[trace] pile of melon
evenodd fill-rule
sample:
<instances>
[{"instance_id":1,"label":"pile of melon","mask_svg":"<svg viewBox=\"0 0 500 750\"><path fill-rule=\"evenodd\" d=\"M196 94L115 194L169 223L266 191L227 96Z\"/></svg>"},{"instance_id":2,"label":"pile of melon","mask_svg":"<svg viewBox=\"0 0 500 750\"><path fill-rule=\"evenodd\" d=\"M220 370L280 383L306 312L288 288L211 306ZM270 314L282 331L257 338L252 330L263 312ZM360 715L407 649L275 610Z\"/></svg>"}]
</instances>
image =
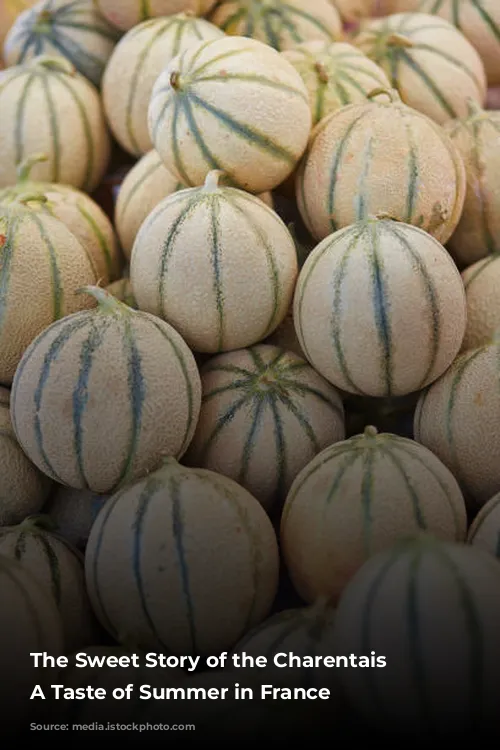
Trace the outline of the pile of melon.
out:
<instances>
[{"instance_id":1,"label":"pile of melon","mask_svg":"<svg viewBox=\"0 0 500 750\"><path fill-rule=\"evenodd\" d=\"M114 716L167 722L197 720L205 732L291 737L313 725L334 737L366 727L387 737L481 737L496 726L500 688L500 112L494 109L500 83L500 3L495 0L366 0L41 0L0 5L0 373L0 606L2 709L14 729L25 729L35 709L29 699L34 684L119 687L147 682L161 687L235 685L329 688L328 704L261 701L198 705L157 701L55 703L36 707L40 715L88 721ZM154 653L198 659L197 669L121 670L35 669L29 653L72 656L80 651L107 656ZM387 666L273 669L274 656L285 651L308 657L384 657ZM229 657L222 671L206 668L207 657L244 653L268 658L268 670L237 670Z\"/></svg>"}]
</instances>

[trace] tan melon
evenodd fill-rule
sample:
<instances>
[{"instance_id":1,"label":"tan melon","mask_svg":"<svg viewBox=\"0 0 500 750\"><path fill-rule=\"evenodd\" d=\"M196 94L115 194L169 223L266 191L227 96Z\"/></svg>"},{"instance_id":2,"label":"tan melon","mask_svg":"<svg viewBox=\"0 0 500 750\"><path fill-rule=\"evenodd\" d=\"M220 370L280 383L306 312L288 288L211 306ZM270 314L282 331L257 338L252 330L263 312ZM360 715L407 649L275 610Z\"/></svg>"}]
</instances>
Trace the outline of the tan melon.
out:
<instances>
[{"instance_id":1,"label":"tan melon","mask_svg":"<svg viewBox=\"0 0 500 750\"><path fill-rule=\"evenodd\" d=\"M500 112L485 111L471 100L469 104L469 112L463 119L446 123L444 127L458 150L465 164L467 179L467 190L463 212L459 223L447 246L460 268L469 266L492 253L500 252Z\"/></svg>"},{"instance_id":2,"label":"tan melon","mask_svg":"<svg viewBox=\"0 0 500 750\"><path fill-rule=\"evenodd\" d=\"M209 10L214 0L145 0L98 0L94 0L99 11L109 22L122 31L127 31L148 20L185 12L197 13L201 16L203 11Z\"/></svg>"},{"instance_id":3,"label":"tan melon","mask_svg":"<svg viewBox=\"0 0 500 750\"><path fill-rule=\"evenodd\" d=\"M470 527L467 539L468 543L475 547L491 554L500 560L500 494L497 494L487 502L479 512Z\"/></svg>"},{"instance_id":4,"label":"tan melon","mask_svg":"<svg viewBox=\"0 0 500 750\"><path fill-rule=\"evenodd\" d=\"M279 185L293 172L307 145L312 121L307 90L300 76L290 63L274 49L258 41L241 37L226 37L192 46L169 64L156 81L149 106L148 121L151 138L165 165L172 174L187 185L194 187L202 185L209 171L221 168L234 186L256 194L272 190Z\"/></svg>"},{"instance_id":5,"label":"tan melon","mask_svg":"<svg viewBox=\"0 0 500 750\"><path fill-rule=\"evenodd\" d=\"M155 469L165 455L183 456L195 430L201 402L201 383L195 360L182 338L172 327L155 317L133 310L97 287L89 287L81 297L99 301L98 308L67 317L48 328L31 344L17 370L12 392L11 413L16 435L26 453L39 468L56 481L76 489L88 489L97 494L107 494Z\"/></svg>"},{"instance_id":6,"label":"tan melon","mask_svg":"<svg viewBox=\"0 0 500 750\"><path fill-rule=\"evenodd\" d=\"M482 106L486 99L487 84L484 67L478 52L460 31L448 21L426 13L397 13L386 18L374 19L365 23L353 42L376 63L382 67L406 104L427 115L440 124L465 115L467 111L467 99L471 98Z\"/></svg>"},{"instance_id":7,"label":"tan melon","mask_svg":"<svg viewBox=\"0 0 500 750\"><path fill-rule=\"evenodd\" d=\"M427 117L403 104L395 92L377 93L370 102L345 107L323 120L313 131L307 152L298 171L296 187L298 207L305 224L316 239L321 240L332 232L365 218L385 214L391 218L420 227L445 245L457 226L463 209L466 189L465 168L456 148L443 130Z\"/></svg>"},{"instance_id":8,"label":"tan melon","mask_svg":"<svg viewBox=\"0 0 500 750\"><path fill-rule=\"evenodd\" d=\"M109 285L106 289L107 292L115 297L120 301L126 304L133 309L138 309L137 303L134 296L130 280L129 278L123 278Z\"/></svg>"},{"instance_id":9,"label":"tan melon","mask_svg":"<svg viewBox=\"0 0 500 750\"><path fill-rule=\"evenodd\" d=\"M314 368L336 387L354 395L380 397L406 396L433 382L449 368L460 350L466 328L466 299L461 277L450 255L434 238L416 227L388 220L370 220L355 224L329 236L311 253L301 270L294 297L294 319L298 337L307 358Z\"/></svg>"},{"instance_id":10,"label":"tan melon","mask_svg":"<svg viewBox=\"0 0 500 750\"><path fill-rule=\"evenodd\" d=\"M92 526L101 508L107 500L108 496L100 495L84 490L76 490L60 485L55 485L54 490L43 507L43 514L50 518L58 535L64 538L71 545L81 552L85 549Z\"/></svg>"},{"instance_id":11,"label":"tan melon","mask_svg":"<svg viewBox=\"0 0 500 750\"><path fill-rule=\"evenodd\" d=\"M1 52L5 38L16 19L23 11L35 4L39 0L4 0L0 5L0 69L3 61Z\"/></svg>"},{"instance_id":12,"label":"tan melon","mask_svg":"<svg viewBox=\"0 0 500 750\"><path fill-rule=\"evenodd\" d=\"M110 155L110 141L99 95L95 88L65 59L40 56L27 63L9 68L0 73L0 151L3 155L0 164L0 187L14 185L17 180L17 169L20 163L34 154L45 153L49 161L34 165L31 175L32 181L65 183L89 193L98 186L107 168Z\"/></svg>"},{"instance_id":13,"label":"tan melon","mask_svg":"<svg viewBox=\"0 0 500 750\"><path fill-rule=\"evenodd\" d=\"M462 347L464 351L477 348L492 342L496 334L500 329L500 254L495 254L477 262L465 270L462 274L467 300L467 327Z\"/></svg>"},{"instance_id":14,"label":"tan melon","mask_svg":"<svg viewBox=\"0 0 500 750\"><path fill-rule=\"evenodd\" d=\"M297 255L293 238L283 221L258 198L243 191L219 185L220 172L210 172L203 187L187 189L168 197L158 205L141 227L133 248L130 275L134 295L140 309L164 319L176 328L194 351L209 353L228 351L250 346L263 340L281 323L290 307L298 271Z\"/></svg>"},{"instance_id":15,"label":"tan melon","mask_svg":"<svg viewBox=\"0 0 500 750\"><path fill-rule=\"evenodd\" d=\"M370 17L375 15L379 4L379 0L331 0L332 4L338 9L343 19L347 23L356 23L361 19Z\"/></svg>"}]
</instances>

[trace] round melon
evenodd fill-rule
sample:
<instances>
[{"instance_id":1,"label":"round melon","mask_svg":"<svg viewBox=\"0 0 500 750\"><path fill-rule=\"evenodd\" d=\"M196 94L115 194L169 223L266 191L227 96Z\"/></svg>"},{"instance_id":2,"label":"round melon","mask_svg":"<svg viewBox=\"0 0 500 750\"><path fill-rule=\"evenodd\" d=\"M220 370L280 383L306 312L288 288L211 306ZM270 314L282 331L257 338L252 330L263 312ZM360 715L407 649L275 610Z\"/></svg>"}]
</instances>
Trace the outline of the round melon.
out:
<instances>
[{"instance_id":1,"label":"round melon","mask_svg":"<svg viewBox=\"0 0 500 750\"><path fill-rule=\"evenodd\" d=\"M492 253L500 252L500 112L484 111L471 100L468 115L461 120L447 122L444 127L458 150L465 164L467 179L467 190L463 212L459 224L448 244L448 248L460 268L464 268Z\"/></svg>"},{"instance_id":2,"label":"round melon","mask_svg":"<svg viewBox=\"0 0 500 750\"><path fill-rule=\"evenodd\" d=\"M470 527L467 539L468 543L491 554L500 560L500 494L497 494L487 502L479 512Z\"/></svg>"},{"instance_id":3,"label":"round melon","mask_svg":"<svg viewBox=\"0 0 500 750\"><path fill-rule=\"evenodd\" d=\"M124 278L110 284L106 289L107 292L130 307L137 310L138 308L133 292L129 278Z\"/></svg>"},{"instance_id":4,"label":"round melon","mask_svg":"<svg viewBox=\"0 0 500 750\"><path fill-rule=\"evenodd\" d=\"M63 540L44 528L45 518L29 517L19 525L0 529L0 554L18 561L36 578L40 585L50 594L61 616L66 651L83 649L92 644L98 633L97 626L86 591L83 563L76 551Z\"/></svg>"},{"instance_id":5,"label":"round melon","mask_svg":"<svg viewBox=\"0 0 500 750\"><path fill-rule=\"evenodd\" d=\"M342 22L336 7L328 0L308 0L306 5L302 0L219 0L209 18L227 34L254 38L278 50L293 48L297 44L305 41L317 39L332 41L342 38Z\"/></svg>"},{"instance_id":6,"label":"round melon","mask_svg":"<svg viewBox=\"0 0 500 750\"><path fill-rule=\"evenodd\" d=\"M39 0L4 0L0 5L0 69L2 66L2 48L6 37L12 25L20 14L28 8L34 5Z\"/></svg>"},{"instance_id":7,"label":"round melon","mask_svg":"<svg viewBox=\"0 0 500 750\"><path fill-rule=\"evenodd\" d=\"M94 0L97 9L111 24L122 31L126 32L146 21L160 17L170 16L180 13L185 13L201 15L204 10L208 10L216 0Z\"/></svg>"},{"instance_id":8,"label":"round melon","mask_svg":"<svg viewBox=\"0 0 500 750\"><path fill-rule=\"evenodd\" d=\"M31 210L17 202L10 204L0 203L0 285L2 292L0 299L0 383L10 386L22 355L35 337L56 320L71 314L91 307L94 303L91 297L76 294L80 287L97 282L97 272L83 246L64 224L47 213Z\"/></svg>"},{"instance_id":9,"label":"round melon","mask_svg":"<svg viewBox=\"0 0 500 750\"><path fill-rule=\"evenodd\" d=\"M350 703L360 716L378 728L405 738L431 740L458 738L489 736L498 719L498 676L500 668L500 643L498 637L500 625L500 565L488 555L467 545L447 542L424 535L419 538L402 541L372 557L357 574L346 589L337 609L335 624L335 653L382 657L387 665L373 668L338 669L338 677Z\"/></svg>"},{"instance_id":10,"label":"round melon","mask_svg":"<svg viewBox=\"0 0 500 750\"><path fill-rule=\"evenodd\" d=\"M185 14L177 14L173 16L146 21L135 27L123 37L114 50L105 72L102 87L104 108L107 119L114 136L125 150L134 155L139 156L147 153L153 147L148 128L148 107L155 82L171 60L191 47L205 41L222 38L224 33L204 19Z\"/></svg>"},{"instance_id":11,"label":"round melon","mask_svg":"<svg viewBox=\"0 0 500 750\"><path fill-rule=\"evenodd\" d=\"M54 525L56 533L82 553L85 549L92 526L99 512L110 496L104 495L97 495L87 490L76 490L60 485L56 485L55 489L43 507L43 514L49 517Z\"/></svg>"},{"instance_id":12,"label":"round melon","mask_svg":"<svg viewBox=\"0 0 500 750\"><path fill-rule=\"evenodd\" d=\"M92 0L41 0L31 8L26 10L17 18L4 43L4 59L8 66L22 64L40 55L60 55L70 61L78 71L96 86L99 86L105 66L118 39L118 35L97 10Z\"/></svg>"},{"instance_id":13,"label":"round melon","mask_svg":"<svg viewBox=\"0 0 500 750\"><path fill-rule=\"evenodd\" d=\"M492 342L495 336L500 329L500 254L498 253L477 262L462 272L462 276L465 288L467 303L467 326L462 348L465 351L480 347Z\"/></svg>"},{"instance_id":14,"label":"round melon","mask_svg":"<svg viewBox=\"0 0 500 750\"><path fill-rule=\"evenodd\" d=\"M275 505L284 499L299 471L318 453L327 446L344 439L345 432L342 400L336 390L328 383L303 359L290 352L266 344L213 357L202 369L202 407L195 434L184 460L190 465L215 471L233 479L252 493L269 513Z\"/></svg>"},{"instance_id":15,"label":"round melon","mask_svg":"<svg viewBox=\"0 0 500 750\"><path fill-rule=\"evenodd\" d=\"M87 588L97 616L113 637L133 643L140 649L164 650L177 655L213 655L233 647L240 637L268 615L277 591L279 561L276 537L271 523L258 501L232 480L209 471L182 467L173 459L166 459L162 466L148 477L116 494L102 509L92 529L86 551Z\"/></svg>"},{"instance_id":16,"label":"round melon","mask_svg":"<svg viewBox=\"0 0 500 750\"><path fill-rule=\"evenodd\" d=\"M0 474L0 527L20 523L26 516L40 512L51 488L51 481L35 467L27 457L18 443L12 427L9 408L10 402L10 392L6 389L0 387L0 464L2 470Z\"/></svg>"},{"instance_id":17,"label":"round melon","mask_svg":"<svg viewBox=\"0 0 500 750\"><path fill-rule=\"evenodd\" d=\"M110 494L119 487L136 480L157 467L165 455L182 456L191 441L199 414L201 399L200 377L193 356L182 338L172 327L155 317L133 310L98 287L89 287L83 297L98 300L98 308L67 317L51 326L35 339L26 352L16 373L11 396L11 415L16 435L26 453L41 470L56 481L75 489L85 489L97 494Z\"/></svg>"},{"instance_id":18,"label":"round melon","mask_svg":"<svg viewBox=\"0 0 500 750\"><path fill-rule=\"evenodd\" d=\"M353 42L376 63L382 67L390 79L392 87L398 90L403 101L411 107L427 115L440 124L465 115L467 111L467 99L471 98L482 106L486 101L487 82L483 64L477 51L459 30L448 21L426 13L400 13L365 23Z\"/></svg>"},{"instance_id":19,"label":"round melon","mask_svg":"<svg viewBox=\"0 0 500 750\"><path fill-rule=\"evenodd\" d=\"M389 81L382 69L351 44L339 42L332 43L319 40L314 40L300 44L282 54L295 68L303 80L308 91L314 125L328 115L346 105L363 101L374 89L391 87Z\"/></svg>"},{"instance_id":20,"label":"round melon","mask_svg":"<svg viewBox=\"0 0 500 750\"><path fill-rule=\"evenodd\" d=\"M308 360L319 373L335 386L355 396L398 397L420 390L440 377L453 362L461 347L466 327L466 299L461 277L451 257L439 242L418 227L387 220L368 220L354 224L329 236L311 253L300 272L294 299L294 318L297 335Z\"/></svg>"},{"instance_id":21,"label":"round melon","mask_svg":"<svg viewBox=\"0 0 500 750\"><path fill-rule=\"evenodd\" d=\"M0 72L0 108L2 115L0 122L0 188L16 184L18 165L33 154L44 153L48 159L35 165L31 173L31 180L62 183L90 192L98 186L107 168L110 155L110 141L98 92L84 77L77 73L69 61L62 58L39 56L26 63L12 67Z\"/></svg>"},{"instance_id":22,"label":"round melon","mask_svg":"<svg viewBox=\"0 0 500 750\"><path fill-rule=\"evenodd\" d=\"M374 427L367 427L364 433L327 448L316 456L296 478L288 495L282 514L280 538L282 554L295 588L304 601L312 603L319 597L327 596L336 604L352 577L370 557L399 539L425 530L442 539L463 542L467 532L467 518L465 502L457 481L446 467L428 450L414 441L392 434L379 434Z\"/></svg>"},{"instance_id":23,"label":"round melon","mask_svg":"<svg viewBox=\"0 0 500 750\"><path fill-rule=\"evenodd\" d=\"M298 272L297 254L292 236L283 221L258 198L241 190L219 185L220 172L210 172L203 187L183 190L163 200L143 224L136 238L132 253L130 275L133 292L140 309L164 319L176 328L193 350L208 353L229 351L253 345L272 333L285 317L291 303Z\"/></svg>"},{"instance_id":24,"label":"round melon","mask_svg":"<svg viewBox=\"0 0 500 750\"><path fill-rule=\"evenodd\" d=\"M300 76L291 64L275 50L259 41L240 37L228 37L197 44L172 60L156 81L149 106L148 122L151 140L168 170L188 187L200 186L210 171L220 169L226 173L234 186L256 194L271 190L279 185L293 172L307 145L312 123L308 92Z\"/></svg>"},{"instance_id":25,"label":"round melon","mask_svg":"<svg viewBox=\"0 0 500 750\"><path fill-rule=\"evenodd\" d=\"M465 168L456 148L443 130L427 117L403 104L395 92L388 91L369 102L347 106L327 117L313 131L309 146L297 173L296 194L300 213L308 229L317 240L322 240L332 232L365 218L383 213L392 218L421 228L445 245L457 226L463 209L466 190Z\"/></svg>"},{"instance_id":26,"label":"round melon","mask_svg":"<svg viewBox=\"0 0 500 750\"><path fill-rule=\"evenodd\" d=\"M422 393L415 412L414 425L415 439L433 451L450 469L461 485L471 510L478 509L500 490L500 343L492 343L461 354L443 376Z\"/></svg>"}]
</instances>

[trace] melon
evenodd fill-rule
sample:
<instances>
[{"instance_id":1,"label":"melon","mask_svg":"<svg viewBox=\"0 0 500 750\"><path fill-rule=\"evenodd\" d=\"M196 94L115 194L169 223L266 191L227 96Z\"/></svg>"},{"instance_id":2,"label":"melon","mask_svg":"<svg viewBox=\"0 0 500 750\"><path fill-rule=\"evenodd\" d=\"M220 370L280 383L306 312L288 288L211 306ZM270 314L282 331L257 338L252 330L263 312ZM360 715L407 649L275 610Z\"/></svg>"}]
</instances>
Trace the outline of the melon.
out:
<instances>
[{"instance_id":1,"label":"melon","mask_svg":"<svg viewBox=\"0 0 500 750\"><path fill-rule=\"evenodd\" d=\"M111 24L122 31L126 32L146 21L185 12L193 14L196 12L200 15L209 10L216 0L94 0L96 6L101 15L105 17Z\"/></svg>"},{"instance_id":2,"label":"melon","mask_svg":"<svg viewBox=\"0 0 500 750\"><path fill-rule=\"evenodd\" d=\"M2 55L1 53L5 38L16 19L23 11L35 4L39 0L4 0L0 5L0 69L2 66Z\"/></svg>"},{"instance_id":3,"label":"melon","mask_svg":"<svg viewBox=\"0 0 500 750\"><path fill-rule=\"evenodd\" d=\"M298 272L297 254L292 236L283 221L258 198L244 191L219 184L220 172L209 172L204 187L186 189L168 197L157 206L140 228L132 252L130 275L133 292L140 309L164 319L177 330L193 350L208 353L228 351L250 346L266 338L284 319L291 303Z\"/></svg>"},{"instance_id":4,"label":"melon","mask_svg":"<svg viewBox=\"0 0 500 750\"><path fill-rule=\"evenodd\" d=\"M289 309L285 318L278 328L268 337L264 341L263 343L274 346L292 353L303 359L307 359L302 349L296 333L293 317L293 303Z\"/></svg>"},{"instance_id":5,"label":"melon","mask_svg":"<svg viewBox=\"0 0 500 750\"><path fill-rule=\"evenodd\" d=\"M148 128L148 107L154 85L159 76L172 59L202 41L218 39L224 35L220 30L206 20L185 14L177 14L166 18L155 19L141 23L126 34L117 45L107 65L102 84L103 101L106 117L114 136L126 151L136 156L144 155L153 147Z\"/></svg>"},{"instance_id":6,"label":"melon","mask_svg":"<svg viewBox=\"0 0 500 750\"><path fill-rule=\"evenodd\" d=\"M40 512L51 488L51 481L34 466L24 453L17 441L12 427L9 409L10 401L10 392L4 388L0 388L0 465L2 469L0 476L0 527L16 524L21 522L26 516Z\"/></svg>"},{"instance_id":7,"label":"melon","mask_svg":"<svg viewBox=\"0 0 500 750\"><path fill-rule=\"evenodd\" d=\"M332 43L319 40L314 40L300 44L282 54L294 67L301 76L308 90L314 125L328 115L346 105L366 100L367 95L377 88L390 88L390 83L384 71L359 50L351 44L339 42Z\"/></svg>"},{"instance_id":8,"label":"melon","mask_svg":"<svg viewBox=\"0 0 500 750\"><path fill-rule=\"evenodd\" d=\"M477 51L459 30L448 21L426 13L397 13L386 18L374 19L364 24L354 43L387 73L393 87L398 90L403 101L411 107L427 115L440 124L465 115L467 111L467 99L471 98L482 106L486 99L487 83L483 64Z\"/></svg>"},{"instance_id":9,"label":"melon","mask_svg":"<svg viewBox=\"0 0 500 750\"><path fill-rule=\"evenodd\" d=\"M112 497L101 511L92 529L86 551L87 588L95 611L104 627L118 640L136 644L136 648L166 651L173 654L209 656L231 648L251 628L267 617L277 591L279 560L277 542L271 522L257 500L231 479L207 470L184 468L174 458L168 458L157 471Z\"/></svg>"},{"instance_id":10,"label":"melon","mask_svg":"<svg viewBox=\"0 0 500 750\"><path fill-rule=\"evenodd\" d=\"M500 254L498 253L477 262L462 272L462 276L465 288L467 303L467 326L462 348L465 351L483 346L492 342L500 328Z\"/></svg>"},{"instance_id":11,"label":"melon","mask_svg":"<svg viewBox=\"0 0 500 750\"><path fill-rule=\"evenodd\" d=\"M362 19L371 17L375 15L380 4L380 0L330 0L332 3L338 10L342 18L346 24L356 24Z\"/></svg>"},{"instance_id":12,"label":"melon","mask_svg":"<svg viewBox=\"0 0 500 750\"><path fill-rule=\"evenodd\" d=\"M209 18L227 34L254 38L278 50L293 48L297 43L317 39L333 41L342 37L342 23L339 13L330 0L308 0L307 5L301 0L219 0Z\"/></svg>"},{"instance_id":13,"label":"melon","mask_svg":"<svg viewBox=\"0 0 500 750\"><path fill-rule=\"evenodd\" d=\"M337 609L334 634L335 654L373 655L386 661L375 668L338 669L338 677L347 697L361 720L400 738L431 740L488 736L498 720L498 676L500 668L500 643L498 637L500 625L500 565L487 554L464 544L447 542L424 535L417 538L402 541L372 557L355 576L345 591Z\"/></svg>"},{"instance_id":14,"label":"melon","mask_svg":"<svg viewBox=\"0 0 500 750\"><path fill-rule=\"evenodd\" d=\"M60 485L56 485L53 492L43 507L43 514L50 518L54 526L55 532L77 550L84 552L92 526L99 512L110 496L104 495L97 495L87 490L76 490Z\"/></svg>"},{"instance_id":15,"label":"melon","mask_svg":"<svg viewBox=\"0 0 500 750\"><path fill-rule=\"evenodd\" d=\"M211 359L202 369L202 407L196 430L184 461L190 465L212 470L232 478L254 495L269 513L277 503L284 500L296 475L320 450L345 438L343 402L336 390L328 383L303 359L289 352L267 344L220 355Z\"/></svg>"},{"instance_id":16,"label":"melon","mask_svg":"<svg viewBox=\"0 0 500 750\"><path fill-rule=\"evenodd\" d=\"M467 539L468 543L477 548L485 551L491 554L500 560L500 494L497 494L486 503L476 516L470 527Z\"/></svg>"},{"instance_id":17,"label":"melon","mask_svg":"<svg viewBox=\"0 0 500 750\"><path fill-rule=\"evenodd\" d=\"M33 182L30 178L31 171L37 163L48 161L46 155L36 155L23 161L18 169L18 180L17 185L0 189L0 204L18 202L33 210L49 214L63 223L78 240L86 251L100 281L105 284L118 279L122 271L123 260L112 223L101 207L87 194L71 186L54 183Z\"/></svg>"},{"instance_id":18,"label":"melon","mask_svg":"<svg viewBox=\"0 0 500 750\"><path fill-rule=\"evenodd\" d=\"M353 395L379 397L399 397L421 390L441 376L450 366L461 348L466 326L466 299L461 277L451 257L439 242L418 227L383 219L367 219L337 232L324 239L307 259L300 273L294 297L294 318L297 335L308 360L321 375L338 388Z\"/></svg>"},{"instance_id":19,"label":"melon","mask_svg":"<svg viewBox=\"0 0 500 750\"><path fill-rule=\"evenodd\" d=\"M158 78L154 86L148 112L149 131L153 143L168 170L188 187L201 186L208 173L216 168L224 171L234 186L256 194L272 190L279 185L293 172L307 145L312 123L308 92L300 76L294 68L280 53L259 41L240 37L227 37L194 45L170 62Z\"/></svg>"},{"instance_id":20,"label":"melon","mask_svg":"<svg viewBox=\"0 0 500 750\"><path fill-rule=\"evenodd\" d=\"M65 316L91 307L94 303L90 297L76 294L80 286L97 283L97 272L83 246L62 222L44 212L38 212L25 207L20 201L9 204L0 203L0 286L2 290L0 297L0 382L10 387L16 369L23 354L34 338L53 322Z\"/></svg>"},{"instance_id":21,"label":"melon","mask_svg":"<svg viewBox=\"0 0 500 750\"><path fill-rule=\"evenodd\" d=\"M415 439L430 449L448 466L461 485L471 511L476 511L500 490L500 343L494 342L461 354L441 378L424 391L420 397L415 414L414 423Z\"/></svg>"},{"instance_id":22,"label":"melon","mask_svg":"<svg viewBox=\"0 0 500 750\"><path fill-rule=\"evenodd\" d=\"M491 253L500 252L500 111L484 111L471 100L468 115L462 119L448 122L444 127L457 148L465 164L467 179L467 190L463 212L457 228L448 243L448 248L461 269L480 260Z\"/></svg>"},{"instance_id":23,"label":"melon","mask_svg":"<svg viewBox=\"0 0 500 750\"><path fill-rule=\"evenodd\" d=\"M93 0L41 0L31 8L23 12L16 20L5 40L4 47L4 59L8 66L21 64L40 55L59 55L70 61L78 71L96 86L99 86L105 66L118 39L118 33L106 21L96 9Z\"/></svg>"},{"instance_id":24,"label":"melon","mask_svg":"<svg viewBox=\"0 0 500 750\"><path fill-rule=\"evenodd\" d=\"M427 117L403 104L394 91L382 92L374 90L372 101L347 106L328 116L313 131L307 151L297 172L296 193L299 210L305 224L315 238L320 241L333 232L370 216L385 214L389 217L422 228L444 245L457 227L463 209L466 191L465 168L456 148L443 130Z\"/></svg>"},{"instance_id":25,"label":"melon","mask_svg":"<svg viewBox=\"0 0 500 750\"><path fill-rule=\"evenodd\" d=\"M137 310L138 308L133 292L129 278L124 278L110 284L106 289L107 292L130 307Z\"/></svg>"},{"instance_id":26,"label":"melon","mask_svg":"<svg viewBox=\"0 0 500 750\"><path fill-rule=\"evenodd\" d=\"M2 113L0 124L0 187L16 184L18 165L34 154L45 153L49 160L35 164L30 178L35 181L63 183L90 192L98 186L107 168L110 155L110 141L98 92L84 77L77 73L71 63L63 58L40 56L28 62L0 71L0 109Z\"/></svg>"},{"instance_id":27,"label":"melon","mask_svg":"<svg viewBox=\"0 0 500 750\"><path fill-rule=\"evenodd\" d=\"M201 402L200 376L192 354L181 337L171 326L152 316L132 309L98 287L87 287L82 297L98 301L98 308L70 316L49 327L32 342L19 365L12 389L11 412L15 433L26 453L41 470L56 481L72 488L89 490L97 494L107 494L155 469L166 455L182 456L189 444L195 429Z\"/></svg>"}]
</instances>

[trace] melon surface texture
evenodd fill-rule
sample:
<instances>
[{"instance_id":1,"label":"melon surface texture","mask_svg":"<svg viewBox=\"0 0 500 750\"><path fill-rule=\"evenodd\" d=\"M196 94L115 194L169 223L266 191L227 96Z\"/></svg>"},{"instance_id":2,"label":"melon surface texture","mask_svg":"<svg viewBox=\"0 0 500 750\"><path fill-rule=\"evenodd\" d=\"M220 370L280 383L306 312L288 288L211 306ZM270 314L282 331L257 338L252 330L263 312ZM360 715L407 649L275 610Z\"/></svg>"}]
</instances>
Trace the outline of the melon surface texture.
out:
<instances>
[{"instance_id":1,"label":"melon surface texture","mask_svg":"<svg viewBox=\"0 0 500 750\"><path fill-rule=\"evenodd\" d=\"M466 269L462 274L467 300L467 327L462 347L464 351L474 349L491 343L500 329L500 254L497 253L481 260Z\"/></svg>"},{"instance_id":2,"label":"melon surface texture","mask_svg":"<svg viewBox=\"0 0 500 750\"><path fill-rule=\"evenodd\" d=\"M99 11L109 22L122 31L128 31L134 27L148 20L185 12L201 14L209 10L215 0L94 0Z\"/></svg>"},{"instance_id":3,"label":"melon surface texture","mask_svg":"<svg viewBox=\"0 0 500 750\"><path fill-rule=\"evenodd\" d=\"M500 560L500 494L497 494L487 502L479 512L470 527L467 539L468 543L475 547L491 554L496 558Z\"/></svg>"},{"instance_id":4,"label":"melon surface texture","mask_svg":"<svg viewBox=\"0 0 500 750\"><path fill-rule=\"evenodd\" d=\"M54 490L43 507L43 514L48 516L54 525L56 533L65 539L68 543L81 552L85 549L92 526L99 512L109 496L96 494L85 490L76 490L60 485L55 485Z\"/></svg>"}]
</instances>

